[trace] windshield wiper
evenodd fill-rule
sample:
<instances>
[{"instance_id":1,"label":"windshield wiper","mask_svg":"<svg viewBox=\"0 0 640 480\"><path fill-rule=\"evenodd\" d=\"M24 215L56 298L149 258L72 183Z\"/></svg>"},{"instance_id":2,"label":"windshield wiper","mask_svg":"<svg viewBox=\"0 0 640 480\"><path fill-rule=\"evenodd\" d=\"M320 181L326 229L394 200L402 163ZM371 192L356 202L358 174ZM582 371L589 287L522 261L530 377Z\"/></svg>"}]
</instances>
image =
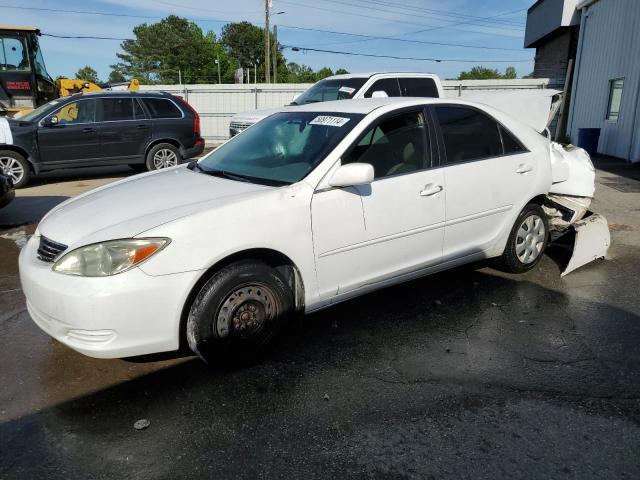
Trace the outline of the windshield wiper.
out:
<instances>
[{"instance_id":1,"label":"windshield wiper","mask_svg":"<svg viewBox=\"0 0 640 480\"><path fill-rule=\"evenodd\" d=\"M216 169L208 170L202 169L198 164L198 167L202 173L213 176L215 176L243 182L253 183L250 178L250 177L237 174L233 174L225 171Z\"/></svg>"}]
</instances>

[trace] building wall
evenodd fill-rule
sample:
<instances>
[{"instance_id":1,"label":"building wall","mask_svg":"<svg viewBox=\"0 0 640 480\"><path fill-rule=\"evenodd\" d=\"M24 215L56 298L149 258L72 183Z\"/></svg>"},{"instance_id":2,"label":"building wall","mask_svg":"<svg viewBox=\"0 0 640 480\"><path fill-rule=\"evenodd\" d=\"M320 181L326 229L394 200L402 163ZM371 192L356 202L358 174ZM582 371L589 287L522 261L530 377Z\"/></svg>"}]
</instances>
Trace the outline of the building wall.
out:
<instances>
[{"instance_id":1,"label":"building wall","mask_svg":"<svg viewBox=\"0 0 640 480\"><path fill-rule=\"evenodd\" d=\"M574 79L568 129L572 142L577 142L579 128L601 128L598 152L633 161L640 161L640 119L639 103L640 85L640 1L636 0L600 0L582 11L576 70ZM608 122L606 118L609 96L610 80L624 77L624 86L619 118L616 123Z\"/></svg>"}]
</instances>

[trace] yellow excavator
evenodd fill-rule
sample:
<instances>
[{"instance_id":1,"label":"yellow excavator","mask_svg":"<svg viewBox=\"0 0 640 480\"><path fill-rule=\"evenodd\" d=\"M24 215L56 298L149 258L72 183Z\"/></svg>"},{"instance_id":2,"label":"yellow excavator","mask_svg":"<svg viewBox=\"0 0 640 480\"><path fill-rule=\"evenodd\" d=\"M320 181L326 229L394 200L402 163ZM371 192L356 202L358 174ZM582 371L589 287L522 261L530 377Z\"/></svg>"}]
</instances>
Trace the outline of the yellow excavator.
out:
<instances>
[{"instance_id":1,"label":"yellow excavator","mask_svg":"<svg viewBox=\"0 0 640 480\"><path fill-rule=\"evenodd\" d=\"M59 79L54 81L47 72L39 44L40 30L33 27L22 27L0 26L0 116L14 117L31 110L47 102L57 98L83 92L117 89L139 90L139 83L136 79L128 82L100 85L81 79Z\"/></svg>"}]
</instances>

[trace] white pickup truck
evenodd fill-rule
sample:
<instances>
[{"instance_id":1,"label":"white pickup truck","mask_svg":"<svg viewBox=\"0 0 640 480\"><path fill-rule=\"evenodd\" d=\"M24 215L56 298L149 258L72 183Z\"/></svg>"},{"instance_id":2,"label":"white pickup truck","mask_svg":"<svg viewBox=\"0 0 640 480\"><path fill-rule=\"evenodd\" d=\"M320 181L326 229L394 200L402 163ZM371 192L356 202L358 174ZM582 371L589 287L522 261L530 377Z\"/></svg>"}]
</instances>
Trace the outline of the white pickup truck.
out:
<instances>
[{"instance_id":1,"label":"white pickup truck","mask_svg":"<svg viewBox=\"0 0 640 480\"><path fill-rule=\"evenodd\" d=\"M358 73L330 76L316 83L293 100L290 106L302 105L328 101L377 97L420 97L443 98L444 94L441 82L437 75L422 73L377 73ZM282 110L282 106L278 108L264 109L239 113L233 116L230 123L229 132L232 137L264 118Z\"/></svg>"}]
</instances>

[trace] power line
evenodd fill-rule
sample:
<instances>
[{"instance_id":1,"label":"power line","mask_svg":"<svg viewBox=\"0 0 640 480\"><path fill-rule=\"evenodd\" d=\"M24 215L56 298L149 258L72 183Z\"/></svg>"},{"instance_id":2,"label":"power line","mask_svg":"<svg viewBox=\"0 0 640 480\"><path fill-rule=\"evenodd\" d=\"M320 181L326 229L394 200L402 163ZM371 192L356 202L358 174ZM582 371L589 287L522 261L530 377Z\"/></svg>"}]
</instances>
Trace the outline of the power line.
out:
<instances>
[{"instance_id":1,"label":"power line","mask_svg":"<svg viewBox=\"0 0 640 480\"><path fill-rule=\"evenodd\" d=\"M405 13L407 7L403 7L403 11L392 10L373 7L370 2L366 1L366 7L347 2L340 0L323 0L326 2L357 8L365 8L368 10L378 11L386 13L390 13L394 15L398 15L414 17L418 17L432 19L435 14L425 15L423 9L415 9L417 11ZM508 25L499 25L506 30L514 30L521 31L523 28L513 28L518 26ZM475 23L485 20L481 17L476 17L472 20L468 20L468 23ZM377 2L377 5L384 5L384 3ZM436 22L442 20L436 18ZM451 19L447 19L446 21L451 21ZM391 8L397 8L396 6Z\"/></svg>"},{"instance_id":2,"label":"power line","mask_svg":"<svg viewBox=\"0 0 640 480\"><path fill-rule=\"evenodd\" d=\"M404 42L412 43L427 44L443 46L448 46L479 49L509 51L522 51L522 49L517 49L498 47L493 47L478 45L473 45L453 43L440 42L421 40L403 39L395 37L379 36L336 31L294 26L278 25L281 27L289 29L293 29L326 33L343 35L361 37L368 39L384 40Z\"/></svg>"},{"instance_id":3,"label":"power line","mask_svg":"<svg viewBox=\"0 0 640 480\"><path fill-rule=\"evenodd\" d=\"M53 37L51 38L70 39L85 39L108 40L115 40L120 41L131 40L133 39L121 38L110 37L90 36L71 36L61 35L42 33L42 36Z\"/></svg>"},{"instance_id":4,"label":"power line","mask_svg":"<svg viewBox=\"0 0 640 480\"><path fill-rule=\"evenodd\" d=\"M293 51L308 51L353 56L360 56L378 58L383 58L403 60L426 61L430 61L439 63L443 62L470 63L478 63L482 62L489 63L518 63L529 62L533 61L529 59L507 60L483 59L479 60L465 59L437 58L406 57L389 55L360 53L320 49L298 46L282 45L283 48L289 48Z\"/></svg>"}]
</instances>

